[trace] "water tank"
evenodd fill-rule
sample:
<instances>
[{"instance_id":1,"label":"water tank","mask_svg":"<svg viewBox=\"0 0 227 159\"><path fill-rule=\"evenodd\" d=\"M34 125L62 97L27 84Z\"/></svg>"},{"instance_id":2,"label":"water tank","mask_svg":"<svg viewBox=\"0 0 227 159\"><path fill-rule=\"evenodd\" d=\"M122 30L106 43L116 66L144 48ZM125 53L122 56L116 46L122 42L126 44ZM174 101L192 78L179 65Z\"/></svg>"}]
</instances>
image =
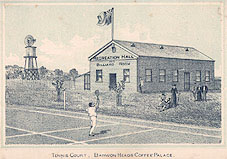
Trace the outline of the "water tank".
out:
<instances>
[{"instance_id":1,"label":"water tank","mask_svg":"<svg viewBox=\"0 0 227 159\"><path fill-rule=\"evenodd\" d=\"M26 56L36 56L36 47L28 46L26 48Z\"/></svg>"}]
</instances>

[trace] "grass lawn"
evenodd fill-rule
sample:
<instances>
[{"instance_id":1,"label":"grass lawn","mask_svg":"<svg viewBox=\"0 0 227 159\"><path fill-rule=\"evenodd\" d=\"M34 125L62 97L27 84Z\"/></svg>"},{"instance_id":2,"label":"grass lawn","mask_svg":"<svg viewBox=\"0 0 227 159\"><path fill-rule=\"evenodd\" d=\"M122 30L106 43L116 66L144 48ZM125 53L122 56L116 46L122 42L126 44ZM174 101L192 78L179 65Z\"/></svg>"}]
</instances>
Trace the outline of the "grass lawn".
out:
<instances>
[{"instance_id":1,"label":"grass lawn","mask_svg":"<svg viewBox=\"0 0 227 159\"><path fill-rule=\"evenodd\" d=\"M160 113L155 107L160 103L159 94L155 93L148 94L132 93L123 92L123 106L115 106L116 96L114 92L100 92L100 106L99 113L104 114L116 116L120 116L150 120L155 121L160 121L177 123L204 126L214 127L221 128L221 93L213 92L209 92L207 95L208 102L194 102L191 92L180 92L179 100L179 104L176 108L171 108ZM11 104L19 106L22 105L29 106L46 107L50 107L58 109L63 109L63 102L56 102L56 93L55 89L51 84L46 81L30 81L12 80L8 80L6 86L6 104ZM94 92L86 91L76 91L75 89L69 88L66 92L67 109L73 111L80 111L85 112L85 110L88 106L88 102L94 99Z\"/></svg>"}]
</instances>

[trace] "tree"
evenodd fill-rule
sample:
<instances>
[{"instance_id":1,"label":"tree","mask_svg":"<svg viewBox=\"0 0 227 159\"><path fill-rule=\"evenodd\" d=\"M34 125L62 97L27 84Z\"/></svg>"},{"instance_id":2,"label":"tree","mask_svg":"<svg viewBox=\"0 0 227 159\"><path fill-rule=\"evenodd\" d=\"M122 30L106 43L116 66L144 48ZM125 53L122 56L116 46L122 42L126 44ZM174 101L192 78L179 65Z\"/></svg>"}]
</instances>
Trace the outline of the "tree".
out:
<instances>
[{"instance_id":1,"label":"tree","mask_svg":"<svg viewBox=\"0 0 227 159\"><path fill-rule=\"evenodd\" d=\"M12 67L8 65L8 66L5 67L6 71L5 70L6 79L10 79L14 78L14 71Z\"/></svg>"},{"instance_id":2,"label":"tree","mask_svg":"<svg viewBox=\"0 0 227 159\"><path fill-rule=\"evenodd\" d=\"M54 74L52 71L48 70L47 69L46 79L49 80L53 80L55 75Z\"/></svg>"},{"instance_id":3,"label":"tree","mask_svg":"<svg viewBox=\"0 0 227 159\"><path fill-rule=\"evenodd\" d=\"M63 77L64 81L70 81L71 79L71 75L68 73L64 73Z\"/></svg>"},{"instance_id":4,"label":"tree","mask_svg":"<svg viewBox=\"0 0 227 159\"><path fill-rule=\"evenodd\" d=\"M63 75L63 71L59 69L56 69L54 70L55 76L56 79L61 79Z\"/></svg>"},{"instance_id":5,"label":"tree","mask_svg":"<svg viewBox=\"0 0 227 159\"><path fill-rule=\"evenodd\" d=\"M49 71L45 68L47 67L42 66L39 68L40 78L46 78L46 76L48 72Z\"/></svg>"},{"instance_id":6,"label":"tree","mask_svg":"<svg viewBox=\"0 0 227 159\"><path fill-rule=\"evenodd\" d=\"M22 78L23 76L23 67L19 67L18 65L12 65L14 66L8 65L6 66L5 67L6 71L5 72L6 79L11 79Z\"/></svg>"},{"instance_id":7,"label":"tree","mask_svg":"<svg viewBox=\"0 0 227 159\"><path fill-rule=\"evenodd\" d=\"M74 89L75 87L75 82L78 75L78 71L74 68L69 71L69 72L74 82Z\"/></svg>"},{"instance_id":8,"label":"tree","mask_svg":"<svg viewBox=\"0 0 227 159\"><path fill-rule=\"evenodd\" d=\"M5 73L6 79L10 79L11 74L9 70L6 70Z\"/></svg>"}]
</instances>

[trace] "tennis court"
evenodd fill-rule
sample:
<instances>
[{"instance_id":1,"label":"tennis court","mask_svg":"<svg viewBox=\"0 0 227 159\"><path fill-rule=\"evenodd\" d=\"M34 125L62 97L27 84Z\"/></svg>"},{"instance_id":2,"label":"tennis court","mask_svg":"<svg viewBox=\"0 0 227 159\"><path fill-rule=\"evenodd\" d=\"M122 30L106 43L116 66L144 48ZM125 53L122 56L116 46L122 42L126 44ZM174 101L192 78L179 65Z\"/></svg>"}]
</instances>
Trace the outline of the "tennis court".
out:
<instances>
[{"instance_id":1,"label":"tennis court","mask_svg":"<svg viewBox=\"0 0 227 159\"><path fill-rule=\"evenodd\" d=\"M72 145L105 144L185 144L217 144L221 143L221 129L218 128L202 127L187 125L182 125L173 123L157 122L143 120L131 118L127 118L112 116L98 115L98 121L94 136L88 136L90 125L89 119L86 113L68 111L46 108L26 106L7 105L6 112L6 116L5 145L11 145L20 144L27 145L38 145L42 144L49 145L69 144Z\"/></svg>"}]
</instances>

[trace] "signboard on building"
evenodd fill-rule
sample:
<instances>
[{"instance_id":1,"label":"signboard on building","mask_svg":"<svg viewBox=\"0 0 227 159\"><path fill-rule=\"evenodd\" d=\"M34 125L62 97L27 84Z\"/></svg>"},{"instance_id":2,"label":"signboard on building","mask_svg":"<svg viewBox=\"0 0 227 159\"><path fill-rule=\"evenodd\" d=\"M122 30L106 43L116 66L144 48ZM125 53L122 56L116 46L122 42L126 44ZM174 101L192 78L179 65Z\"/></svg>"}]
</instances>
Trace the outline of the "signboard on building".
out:
<instances>
[{"instance_id":1,"label":"signboard on building","mask_svg":"<svg viewBox=\"0 0 227 159\"><path fill-rule=\"evenodd\" d=\"M131 59L135 59L135 57L131 55L119 55L121 56L117 55L115 56L98 56L93 58L92 60L95 61L99 61L114 60L122 60Z\"/></svg>"},{"instance_id":2,"label":"signboard on building","mask_svg":"<svg viewBox=\"0 0 227 159\"><path fill-rule=\"evenodd\" d=\"M109 61L111 62L99 62L95 65L98 67L112 66L118 66L116 65L123 66L129 66L130 64L130 62L129 61L125 61L121 62Z\"/></svg>"}]
</instances>

